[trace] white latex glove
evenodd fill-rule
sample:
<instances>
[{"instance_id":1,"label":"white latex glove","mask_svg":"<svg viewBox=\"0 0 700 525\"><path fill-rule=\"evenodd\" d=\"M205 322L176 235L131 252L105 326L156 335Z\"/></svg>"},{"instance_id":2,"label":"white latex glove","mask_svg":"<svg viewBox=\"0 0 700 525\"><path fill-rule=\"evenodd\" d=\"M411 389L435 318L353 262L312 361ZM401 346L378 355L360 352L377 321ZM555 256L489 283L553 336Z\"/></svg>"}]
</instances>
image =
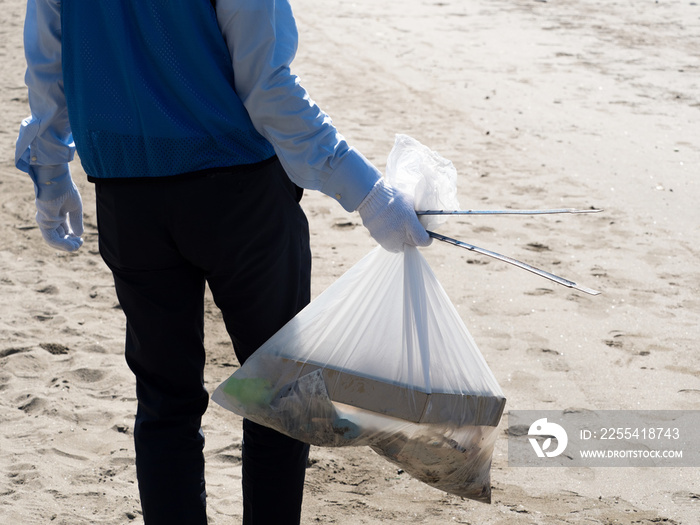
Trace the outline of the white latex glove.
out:
<instances>
[{"instance_id":1,"label":"white latex glove","mask_svg":"<svg viewBox=\"0 0 700 525\"><path fill-rule=\"evenodd\" d=\"M382 178L375 185L357 209L362 219L364 225L369 231L372 236L385 250L396 253L402 251L404 244L416 246L428 246L433 241L419 221L414 209L412 197L392 186Z\"/></svg>"},{"instance_id":2,"label":"white latex glove","mask_svg":"<svg viewBox=\"0 0 700 525\"><path fill-rule=\"evenodd\" d=\"M36 209L36 220L44 239L51 247L61 250L71 252L76 251L83 243L81 236L84 230L82 200L79 192L72 180L66 164L65 169L57 167L33 167L31 173L37 188Z\"/></svg>"}]
</instances>

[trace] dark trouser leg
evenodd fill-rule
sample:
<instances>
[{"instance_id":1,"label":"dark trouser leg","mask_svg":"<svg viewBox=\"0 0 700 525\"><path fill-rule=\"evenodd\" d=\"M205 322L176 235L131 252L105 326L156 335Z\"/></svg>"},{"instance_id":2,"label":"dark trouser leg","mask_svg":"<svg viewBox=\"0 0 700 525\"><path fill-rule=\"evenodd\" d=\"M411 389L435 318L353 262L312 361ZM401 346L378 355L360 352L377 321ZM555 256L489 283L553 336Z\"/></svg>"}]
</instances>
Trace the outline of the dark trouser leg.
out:
<instances>
[{"instance_id":1,"label":"dark trouser leg","mask_svg":"<svg viewBox=\"0 0 700 525\"><path fill-rule=\"evenodd\" d=\"M203 342L203 314L204 274L177 254L166 230L167 214L158 199L168 197L154 186L126 185L103 187L97 189L101 254L113 273L118 298L127 318L126 359L136 377L138 406L134 430L137 474L144 519L148 525L182 523L201 525L206 523L203 449L204 439L201 430L201 417L207 406L208 396L203 386L204 351Z\"/></svg>"},{"instance_id":2,"label":"dark trouser leg","mask_svg":"<svg viewBox=\"0 0 700 525\"><path fill-rule=\"evenodd\" d=\"M309 302L311 257L309 247L308 224L298 204L295 188L278 165L273 165L265 177L270 182L258 190L249 187L249 198L240 206L248 224L241 236L237 236L232 246L255 257L238 258L232 254L227 260L239 260L236 264L223 267L218 265L208 278L214 299L222 311L239 360L243 362L262 344ZM300 523L300 518L305 472L309 449L308 445L246 420L244 421L243 466L244 525L294 525Z\"/></svg>"},{"instance_id":3,"label":"dark trouser leg","mask_svg":"<svg viewBox=\"0 0 700 525\"><path fill-rule=\"evenodd\" d=\"M249 420L244 420L243 427L244 432L243 443L243 479L244 513L243 525L262 525L266 524L285 525L295 525L300 523L301 509L305 472L309 450L309 446Z\"/></svg>"},{"instance_id":4,"label":"dark trouser leg","mask_svg":"<svg viewBox=\"0 0 700 525\"><path fill-rule=\"evenodd\" d=\"M149 289L152 297L157 293L153 291L153 276L149 273L138 277L150 281L146 286L135 286L135 276L128 276L128 285L122 272L115 271L115 281L121 303L127 317L126 359L137 379L138 406L134 429L137 474L144 517L147 524L206 524L205 500L204 461L203 453L204 437L201 431L201 417L207 407L208 395L203 386L204 350L202 344L202 299L204 288L203 278L181 270L168 270L160 296L167 304L163 311L154 301L150 301L146 312L139 311L138 298L133 305L131 294L136 290ZM176 290L172 286L172 282L180 283Z\"/></svg>"}]
</instances>

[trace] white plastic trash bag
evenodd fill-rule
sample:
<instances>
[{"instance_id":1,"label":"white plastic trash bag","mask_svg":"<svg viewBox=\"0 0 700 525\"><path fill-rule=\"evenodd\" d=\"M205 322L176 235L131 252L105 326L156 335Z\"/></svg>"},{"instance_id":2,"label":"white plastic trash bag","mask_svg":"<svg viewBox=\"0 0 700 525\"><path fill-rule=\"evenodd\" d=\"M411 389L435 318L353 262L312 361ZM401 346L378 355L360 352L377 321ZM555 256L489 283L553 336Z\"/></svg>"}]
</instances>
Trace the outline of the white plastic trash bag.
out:
<instances>
[{"instance_id":1,"label":"white plastic trash bag","mask_svg":"<svg viewBox=\"0 0 700 525\"><path fill-rule=\"evenodd\" d=\"M378 247L368 254L266 342L232 376L217 388L211 399L231 411L300 440L318 446L368 446L416 478L438 489L474 500L490 502L490 464L498 426L505 404L504 395L459 315L424 258L416 248L406 247L403 253L393 254ZM419 210L459 209L456 193L456 172L452 163L408 136L398 134L387 164L387 178L394 185L414 196L414 206ZM421 216L424 226L434 229L445 219L439 216Z\"/></svg>"},{"instance_id":2,"label":"white plastic trash bag","mask_svg":"<svg viewBox=\"0 0 700 525\"><path fill-rule=\"evenodd\" d=\"M407 247L403 253L393 254L376 247L257 350L244 365L214 391L213 400L231 411L305 442L320 446L347 446L368 445L414 477L444 491L480 501L490 501L490 463L498 425L505 403L504 395L457 312L418 249Z\"/></svg>"}]
</instances>

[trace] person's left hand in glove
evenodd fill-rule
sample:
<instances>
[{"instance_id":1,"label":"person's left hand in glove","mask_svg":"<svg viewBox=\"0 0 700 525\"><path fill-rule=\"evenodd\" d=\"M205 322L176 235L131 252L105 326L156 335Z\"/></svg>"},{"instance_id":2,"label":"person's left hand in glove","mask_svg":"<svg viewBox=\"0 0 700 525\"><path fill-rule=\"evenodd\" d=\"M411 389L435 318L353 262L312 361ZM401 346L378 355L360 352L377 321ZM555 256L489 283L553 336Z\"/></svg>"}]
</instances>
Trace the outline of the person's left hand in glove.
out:
<instances>
[{"instance_id":1,"label":"person's left hand in glove","mask_svg":"<svg viewBox=\"0 0 700 525\"><path fill-rule=\"evenodd\" d=\"M81 236L84 230L82 201L79 191L72 180L68 164L52 166L30 166L30 174L36 186L36 220L45 241L53 248L70 252L76 251L83 243Z\"/></svg>"}]
</instances>

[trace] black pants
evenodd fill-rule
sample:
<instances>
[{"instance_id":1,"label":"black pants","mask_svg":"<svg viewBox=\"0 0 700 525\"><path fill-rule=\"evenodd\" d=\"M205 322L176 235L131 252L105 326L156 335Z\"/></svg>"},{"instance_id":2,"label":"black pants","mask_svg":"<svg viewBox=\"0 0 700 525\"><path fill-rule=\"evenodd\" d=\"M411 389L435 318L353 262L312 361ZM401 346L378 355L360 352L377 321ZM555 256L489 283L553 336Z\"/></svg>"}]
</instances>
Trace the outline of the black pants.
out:
<instances>
[{"instance_id":1,"label":"black pants","mask_svg":"<svg viewBox=\"0 0 700 525\"><path fill-rule=\"evenodd\" d=\"M140 181L96 184L100 253L113 273L117 295L127 318L126 359L136 377L138 406L134 431L138 483L145 524L206 524L202 416L209 402L203 383L205 352L203 344L203 313L205 282L209 284L214 300L221 310L239 362L244 362L251 353L310 301L310 258L308 224L298 202L300 194L276 159L244 169L181 180ZM250 421L244 421L243 456L244 524L299 524L308 446Z\"/></svg>"}]
</instances>

